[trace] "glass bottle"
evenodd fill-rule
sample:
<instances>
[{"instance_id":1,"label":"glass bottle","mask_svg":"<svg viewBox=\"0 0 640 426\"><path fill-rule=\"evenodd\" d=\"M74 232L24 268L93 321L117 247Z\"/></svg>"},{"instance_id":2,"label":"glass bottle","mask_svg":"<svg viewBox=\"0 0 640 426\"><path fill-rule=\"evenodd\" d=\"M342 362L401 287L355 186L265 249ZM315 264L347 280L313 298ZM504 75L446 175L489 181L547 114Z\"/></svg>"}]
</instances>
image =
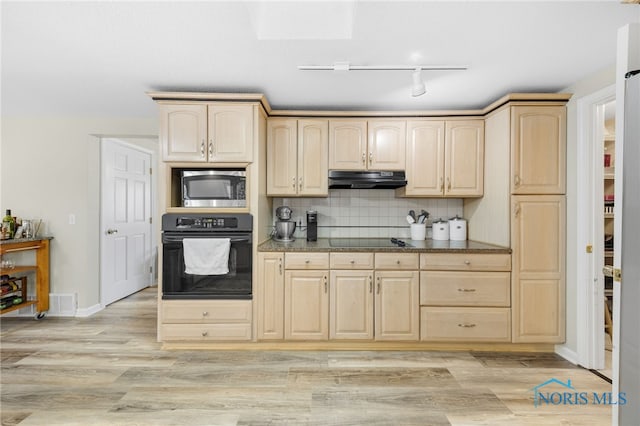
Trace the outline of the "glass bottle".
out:
<instances>
[{"instance_id":1,"label":"glass bottle","mask_svg":"<svg viewBox=\"0 0 640 426\"><path fill-rule=\"evenodd\" d=\"M2 226L6 233L6 238L10 239L13 238L15 231L15 221L13 217L11 215L11 210L7 208L6 213L6 214L2 221Z\"/></svg>"}]
</instances>

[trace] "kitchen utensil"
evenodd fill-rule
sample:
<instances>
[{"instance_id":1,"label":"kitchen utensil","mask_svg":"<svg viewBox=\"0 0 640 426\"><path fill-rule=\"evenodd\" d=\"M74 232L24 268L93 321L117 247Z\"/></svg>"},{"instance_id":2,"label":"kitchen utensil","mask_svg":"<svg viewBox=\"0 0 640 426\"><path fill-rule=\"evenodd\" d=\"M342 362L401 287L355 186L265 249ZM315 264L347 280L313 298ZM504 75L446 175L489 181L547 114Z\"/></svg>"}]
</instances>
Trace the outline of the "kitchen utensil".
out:
<instances>
[{"instance_id":1,"label":"kitchen utensil","mask_svg":"<svg viewBox=\"0 0 640 426\"><path fill-rule=\"evenodd\" d=\"M423 216L422 222L420 223L424 223L429 216L429 214L426 210L422 209L421 212L421 216Z\"/></svg>"},{"instance_id":2,"label":"kitchen utensil","mask_svg":"<svg viewBox=\"0 0 640 426\"><path fill-rule=\"evenodd\" d=\"M415 220L411 215L407 215L406 218L408 223L411 224L415 223Z\"/></svg>"},{"instance_id":3,"label":"kitchen utensil","mask_svg":"<svg viewBox=\"0 0 640 426\"><path fill-rule=\"evenodd\" d=\"M417 221L415 211L410 209L409 214L413 219L414 223Z\"/></svg>"},{"instance_id":4,"label":"kitchen utensil","mask_svg":"<svg viewBox=\"0 0 640 426\"><path fill-rule=\"evenodd\" d=\"M467 222L465 219L461 218L456 215L456 217L449 219L449 239L453 241L463 241L467 239Z\"/></svg>"},{"instance_id":5,"label":"kitchen utensil","mask_svg":"<svg viewBox=\"0 0 640 426\"><path fill-rule=\"evenodd\" d=\"M432 224L432 240L440 240L444 241L449 239L449 222L444 220L440 218Z\"/></svg>"}]
</instances>

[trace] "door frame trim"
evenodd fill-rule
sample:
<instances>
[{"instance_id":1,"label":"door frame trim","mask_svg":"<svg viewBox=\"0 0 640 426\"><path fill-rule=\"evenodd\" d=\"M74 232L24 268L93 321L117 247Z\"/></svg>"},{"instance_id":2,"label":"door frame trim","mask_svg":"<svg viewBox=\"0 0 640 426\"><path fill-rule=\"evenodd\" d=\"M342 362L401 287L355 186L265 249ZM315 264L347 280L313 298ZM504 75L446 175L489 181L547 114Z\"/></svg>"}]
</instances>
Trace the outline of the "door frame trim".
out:
<instances>
[{"instance_id":1,"label":"door frame trim","mask_svg":"<svg viewBox=\"0 0 640 426\"><path fill-rule=\"evenodd\" d=\"M99 228L99 241L98 245L99 257L99 269L98 273L99 281L99 305L101 310L106 307L103 288L105 284L103 280L103 242L104 235L102 231L103 227L103 218L102 214L104 175L104 151L106 142L111 141L125 147L139 151L150 155L150 165L156 172L151 174L150 181L150 211L153 223L157 224L157 199L156 195L157 181L157 153L152 150L131 142L131 140L143 140L158 143L158 136L135 136L104 135L96 135L99 140L99 165L100 169L99 174L99 195L98 199L99 207L99 220L98 224ZM154 225L150 223L150 247L152 259L152 276L157 276L157 261L158 257L157 250L158 243Z\"/></svg>"},{"instance_id":2,"label":"door frame trim","mask_svg":"<svg viewBox=\"0 0 640 426\"><path fill-rule=\"evenodd\" d=\"M577 156L577 211L582 213L577 215L576 277L577 289L576 307L577 341L577 361L581 366L591 369L604 369L604 279L597 260L604 257L604 214L602 201L604 192L603 183L603 147L601 143L603 139L604 105L616 99L616 87L614 83L577 101L577 129L578 133ZM586 246L591 244L593 249L592 253L587 253Z\"/></svg>"}]
</instances>

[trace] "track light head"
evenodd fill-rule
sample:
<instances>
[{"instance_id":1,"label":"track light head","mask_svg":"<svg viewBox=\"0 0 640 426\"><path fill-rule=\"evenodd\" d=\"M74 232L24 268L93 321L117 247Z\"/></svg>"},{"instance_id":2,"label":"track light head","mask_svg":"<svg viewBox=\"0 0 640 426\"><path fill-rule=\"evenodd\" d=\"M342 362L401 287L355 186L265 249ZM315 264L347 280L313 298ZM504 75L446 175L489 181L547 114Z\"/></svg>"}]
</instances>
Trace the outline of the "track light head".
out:
<instances>
[{"instance_id":1,"label":"track light head","mask_svg":"<svg viewBox=\"0 0 640 426\"><path fill-rule=\"evenodd\" d=\"M426 88L424 83L421 77L421 68L417 67L412 74L412 79L413 83L412 87L412 91L411 93L413 97L417 97L422 95L426 93Z\"/></svg>"}]
</instances>

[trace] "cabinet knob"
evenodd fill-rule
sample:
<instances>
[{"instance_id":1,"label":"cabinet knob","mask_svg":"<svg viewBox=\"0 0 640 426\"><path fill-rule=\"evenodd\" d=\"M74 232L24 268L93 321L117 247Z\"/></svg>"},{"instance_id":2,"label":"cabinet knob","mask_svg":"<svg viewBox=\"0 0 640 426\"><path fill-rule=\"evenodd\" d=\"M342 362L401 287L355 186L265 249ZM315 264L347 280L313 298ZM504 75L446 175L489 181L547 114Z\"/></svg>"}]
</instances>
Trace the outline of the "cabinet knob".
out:
<instances>
[{"instance_id":1,"label":"cabinet knob","mask_svg":"<svg viewBox=\"0 0 640 426\"><path fill-rule=\"evenodd\" d=\"M470 266L471 262L470 260L466 260L465 259L464 264L468 266L469 264Z\"/></svg>"},{"instance_id":2,"label":"cabinet knob","mask_svg":"<svg viewBox=\"0 0 640 426\"><path fill-rule=\"evenodd\" d=\"M397 265L400 265L401 263L400 259L399 261L398 259L396 262Z\"/></svg>"},{"instance_id":3,"label":"cabinet knob","mask_svg":"<svg viewBox=\"0 0 640 426\"><path fill-rule=\"evenodd\" d=\"M203 331L202 334L203 338L204 337L208 336L208 331Z\"/></svg>"},{"instance_id":4,"label":"cabinet knob","mask_svg":"<svg viewBox=\"0 0 640 426\"><path fill-rule=\"evenodd\" d=\"M206 311L203 311L202 314L203 317L205 317L209 315L210 314Z\"/></svg>"},{"instance_id":5,"label":"cabinet knob","mask_svg":"<svg viewBox=\"0 0 640 426\"><path fill-rule=\"evenodd\" d=\"M305 264L309 264L310 262L309 258L308 260L307 258L305 261Z\"/></svg>"},{"instance_id":6,"label":"cabinet knob","mask_svg":"<svg viewBox=\"0 0 640 426\"><path fill-rule=\"evenodd\" d=\"M350 260L350 264L353 264L351 265L355 264L355 260Z\"/></svg>"}]
</instances>

